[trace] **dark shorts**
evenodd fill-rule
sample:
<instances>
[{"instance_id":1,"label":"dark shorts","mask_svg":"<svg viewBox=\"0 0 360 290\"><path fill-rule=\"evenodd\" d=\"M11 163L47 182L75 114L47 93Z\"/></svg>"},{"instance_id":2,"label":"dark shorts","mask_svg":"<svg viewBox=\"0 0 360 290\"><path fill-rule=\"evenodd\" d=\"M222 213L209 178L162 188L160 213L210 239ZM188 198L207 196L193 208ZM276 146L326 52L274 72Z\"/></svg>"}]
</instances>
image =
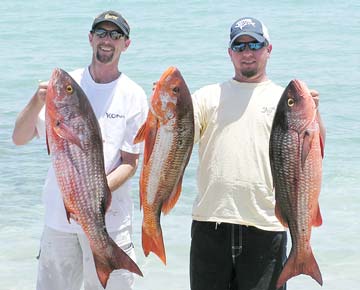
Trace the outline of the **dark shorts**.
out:
<instances>
[{"instance_id":1,"label":"dark shorts","mask_svg":"<svg viewBox=\"0 0 360 290\"><path fill-rule=\"evenodd\" d=\"M190 281L192 290L224 290L228 289L233 290L276 290L276 282L286 260L286 252L287 236L286 232L274 232L261 230L255 227L221 223L193 221L191 232L190 271ZM286 290L285 284L280 290Z\"/></svg>"}]
</instances>

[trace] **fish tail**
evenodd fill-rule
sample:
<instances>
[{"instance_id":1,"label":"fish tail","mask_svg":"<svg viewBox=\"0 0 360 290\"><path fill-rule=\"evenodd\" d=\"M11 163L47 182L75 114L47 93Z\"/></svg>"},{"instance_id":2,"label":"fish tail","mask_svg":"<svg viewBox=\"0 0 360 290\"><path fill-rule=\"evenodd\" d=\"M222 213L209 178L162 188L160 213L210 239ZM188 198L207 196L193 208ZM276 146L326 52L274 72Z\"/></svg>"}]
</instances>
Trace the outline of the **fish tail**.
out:
<instances>
[{"instance_id":1,"label":"fish tail","mask_svg":"<svg viewBox=\"0 0 360 290\"><path fill-rule=\"evenodd\" d=\"M166 265L166 258L165 249L164 245L162 231L160 227L158 232L157 230L155 233L151 233L146 230L146 226L145 228L143 224L142 231L142 245L145 256L148 256L150 252L152 252L158 256L165 265Z\"/></svg>"},{"instance_id":2,"label":"fish tail","mask_svg":"<svg viewBox=\"0 0 360 290\"><path fill-rule=\"evenodd\" d=\"M93 252L95 265L98 277L102 285L105 289L111 272L116 269L125 269L133 273L143 276L143 275L137 264L111 239L110 238L108 248L104 251Z\"/></svg>"},{"instance_id":3,"label":"fish tail","mask_svg":"<svg viewBox=\"0 0 360 290\"><path fill-rule=\"evenodd\" d=\"M322 276L318 265L316 261L312 251L310 250L306 256L304 260L299 262L296 254L292 255L291 253L278 279L276 286L277 289L281 287L288 280L293 277L301 274L305 274L311 276L315 280L321 285L323 284Z\"/></svg>"}]
</instances>

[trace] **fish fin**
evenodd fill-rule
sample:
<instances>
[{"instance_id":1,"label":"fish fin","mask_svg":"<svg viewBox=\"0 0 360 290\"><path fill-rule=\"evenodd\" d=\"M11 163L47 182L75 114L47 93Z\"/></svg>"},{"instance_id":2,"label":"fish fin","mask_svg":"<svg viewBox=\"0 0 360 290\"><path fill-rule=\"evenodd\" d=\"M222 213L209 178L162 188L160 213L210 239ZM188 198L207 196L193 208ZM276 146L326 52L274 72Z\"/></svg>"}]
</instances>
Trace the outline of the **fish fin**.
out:
<instances>
[{"instance_id":1,"label":"fish fin","mask_svg":"<svg viewBox=\"0 0 360 290\"><path fill-rule=\"evenodd\" d=\"M145 141L144 151L144 155L143 164L145 165L147 164L152 153L156 138L157 130L159 126L159 124L157 118L153 115L151 111L149 111L146 121L138 131L136 136L134 139L134 144L144 141Z\"/></svg>"},{"instance_id":2,"label":"fish fin","mask_svg":"<svg viewBox=\"0 0 360 290\"><path fill-rule=\"evenodd\" d=\"M160 225L159 227L159 231L158 231L154 233L148 233L143 224L142 229L142 246L144 253L146 257L148 256L150 252L152 252L158 256L162 262L166 265L166 257L164 244L162 232Z\"/></svg>"},{"instance_id":3,"label":"fish fin","mask_svg":"<svg viewBox=\"0 0 360 290\"><path fill-rule=\"evenodd\" d=\"M317 204L317 208L316 213L313 218L312 223L313 226L316 227L321 226L322 224L322 218L320 210L320 208L319 204Z\"/></svg>"},{"instance_id":4,"label":"fish fin","mask_svg":"<svg viewBox=\"0 0 360 290\"><path fill-rule=\"evenodd\" d=\"M140 206L140 210L142 209L143 201L144 200L146 200L146 189L145 180L146 180L144 168L143 168L140 175L139 186Z\"/></svg>"},{"instance_id":5,"label":"fish fin","mask_svg":"<svg viewBox=\"0 0 360 290\"><path fill-rule=\"evenodd\" d=\"M83 147L81 141L77 135L72 131L70 127L69 127L65 124L59 121L59 124L53 128L55 132L59 137L68 141L73 144L77 145L79 148L83 150Z\"/></svg>"},{"instance_id":6,"label":"fish fin","mask_svg":"<svg viewBox=\"0 0 360 290\"><path fill-rule=\"evenodd\" d=\"M321 154L322 158L324 158L324 141L322 140L324 140L322 135L320 133L320 140Z\"/></svg>"},{"instance_id":7,"label":"fish fin","mask_svg":"<svg viewBox=\"0 0 360 290\"><path fill-rule=\"evenodd\" d=\"M319 136L320 140L321 154L322 158L324 158L325 138L325 134L324 130L322 130L320 125L321 121L320 113L317 109L316 118L316 120L319 125Z\"/></svg>"},{"instance_id":8,"label":"fish fin","mask_svg":"<svg viewBox=\"0 0 360 290\"><path fill-rule=\"evenodd\" d=\"M48 137L47 130L46 133L46 143L48 155L50 155L50 149Z\"/></svg>"},{"instance_id":9,"label":"fish fin","mask_svg":"<svg viewBox=\"0 0 360 290\"><path fill-rule=\"evenodd\" d=\"M275 205L275 214L277 218L283 226L288 228L288 224L282 216L280 207L278 202L276 202Z\"/></svg>"},{"instance_id":10,"label":"fish fin","mask_svg":"<svg viewBox=\"0 0 360 290\"><path fill-rule=\"evenodd\" d=\"M65 209L66 213L66 216L69 224L71 223L70 220L71 219L75 220L75 221L77 220L74 213L69 209L67 207L65 203L64 204Z\"/></svg>"},{"instance_id":11,"label":"fish fin","mask_svg":"<svg viewBox=\"0 0 360 290\"><path fill-rule=\"evenodd\" d=\"M108 245L105 249L99 250L93 250L93 255L97 274L100 281L105 290L111 271L118 269L125 269L133 273L143 276L143 275L137 264L110 238L109 239Z\"/></svg>"},{"instance_id":12,"label":"fish fin","mask_svg":"<svg viewBox=\"0 0 360 290\"><path fill-rule=\"evenodd\" d=\"M138 131L137 134L134 139L133 142L135 144L139 143L145 140L145 133L146 127L146 123L145 121Z\"/></svg>"},{"instance_id":13,"label":"fish fin","mask_svg":"<svg viewBox=\"0 0 360 290\"><path fill-rule=\"evenodd\" d=\"M168 198L169 199L165 200L162 206L161 210L164 214L168 214L173 207L174 207L178 200L179 199L182 188L182 182L183 176L181 176L175 189Z\"/></svg>"},{"instance_id":14,"label":"fish fin","mask_svg":"<svg viewBox=\"0 0 360 290\"><path fill-rule=\"evenodd\" d=\"M103 191L104 191L104 214L106 213L109 208L111 204L112 198L112 194L110 189L108 185L106 175L104 179L106 183L105 183Z\"/></svg>"},{"instance_id":15,"label":"fish fin","mask_svg":"<svg viewBox=\"0 0 360 290\"><path fill-rule=\"evenodd\" d=\"M70 220L72 214L66 209L66 208L65 206L67 219L69 224L71 223Z\"/></svg>"},{"instance_id":16,"label":"fish fin","mask_svg":"<svg viewBox=\"0 0 360 290\"><path fill-rule=\"evenodd\" d=\"M309 275L321 285L323 284L322 276L319 267L311 250L311 248L307 253L303 261L299 261L297 255L290 252L290 255L277 281L276 288L277 289L281 287L284 284L291 278L298 275L303 274Z\"/></svg>"},{"instance_id":17,"label":"fish fin","mask_svg":"<svg viewBox=\"0 0 360 290\"><path fill-rule=\"evenodd\" d=\"M309 153L311 149L312 142L314 137L314 133L312 131L306 130L304 136L302 149L301 156L301 162L302 168L304 168L305 162Z\"/></svg>"}]
</instances>

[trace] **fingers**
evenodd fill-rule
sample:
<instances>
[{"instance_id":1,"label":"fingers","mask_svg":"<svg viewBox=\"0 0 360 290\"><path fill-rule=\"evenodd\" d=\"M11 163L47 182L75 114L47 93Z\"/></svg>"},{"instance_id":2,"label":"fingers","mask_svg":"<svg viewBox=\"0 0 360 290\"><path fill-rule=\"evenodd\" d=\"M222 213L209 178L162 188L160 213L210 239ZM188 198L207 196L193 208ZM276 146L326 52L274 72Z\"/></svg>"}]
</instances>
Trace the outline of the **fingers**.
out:
<instances>
[{"instance_id":1,"label":"fingers","mask_svg":"<svg viewBox=\"0 0 360 290\"><path fill-rule=\"evenodd\" d=\"M38 88L36 94L38 98L41 102L45 103L46 94L48 85L48 81L43 81L39 80L39 83Z\"/></svg>"},{"instance_id":2,"label":"fingers","mask_svg":"<svg viewBox=\"0 0 360 290\"><path fill-rule=\"evenodd\" d=\"M152 90L154 91L156 87L157 83L158 82L153 82L153 85Z\"/></svg>"},{"instance_id":3,"label":"fingers","mask_svg":"<svg viewBox=\"0 0 360 290\"><path fill-rule=\"evenodd\" d=\"M319 101L320 97L319 96L319 92L315 90L311 89L310 88L310 93L313 98L314 101L317 108L319 105Z\"/></svg>"}]
</instances>

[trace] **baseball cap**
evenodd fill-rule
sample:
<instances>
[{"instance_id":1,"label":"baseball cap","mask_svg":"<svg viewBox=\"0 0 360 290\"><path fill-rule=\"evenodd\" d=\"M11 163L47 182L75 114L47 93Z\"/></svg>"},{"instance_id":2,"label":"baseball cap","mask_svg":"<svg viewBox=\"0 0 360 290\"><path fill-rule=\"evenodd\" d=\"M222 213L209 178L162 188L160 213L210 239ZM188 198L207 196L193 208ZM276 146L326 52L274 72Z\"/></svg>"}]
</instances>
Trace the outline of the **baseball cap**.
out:
<instances>
[{"instance_id":1,"label":"baseball cap","mask_svg":"<svg viewBox=\"0 0 360 290\"><path fill-rule=\"evenodd\" d=\"M230 39L229 46L230 48L233 43L239 36L246 35L250 36L254 38L259 42L265 42L270 43L270 39L269 35L268 30L264 24L260 21L254 18L250 17L243 17L234 22L231 27L230 32Z\"/></svg>"},{"instance_id":2,"label":"baseball cap","mask_svg":"<svg viewBox=\"0 0 360 290\"><path fill-rule=\"evenodd\" d=\"M92 25L92 31L99 23L104 22L111 22L118 26L124 34L128 37L129 37L130 32L130 28L127 22L122 16L121 14L111 10L102 13L95 17L95 18Z\"/></svg>"}]
</instances>

